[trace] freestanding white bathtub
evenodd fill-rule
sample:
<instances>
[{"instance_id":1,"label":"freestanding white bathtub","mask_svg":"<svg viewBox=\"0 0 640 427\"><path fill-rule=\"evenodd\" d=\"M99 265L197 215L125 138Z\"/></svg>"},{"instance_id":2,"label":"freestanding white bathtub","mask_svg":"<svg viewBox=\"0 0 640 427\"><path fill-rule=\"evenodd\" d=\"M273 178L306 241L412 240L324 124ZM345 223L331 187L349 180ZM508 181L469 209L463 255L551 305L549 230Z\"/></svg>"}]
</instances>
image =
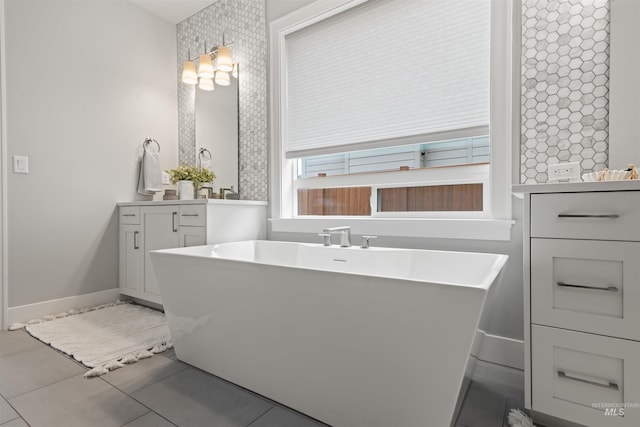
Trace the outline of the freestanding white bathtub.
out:
<instances>
[{"instance_id":1,"label":"freestanding white bathtub","mask_svg":"<svg viewBox=\"0 0 640 427\"><path fill-rule=\"evenodd\" d=\"M507 255L382 248L367 249L272 241L248 241L242 242L155 251L151 255L177 357L181 360L265 396L333 426L358 427L448 427L451 423L474 339L489 288L496 282L507 259Z\"/></svg>"}]
</instances>

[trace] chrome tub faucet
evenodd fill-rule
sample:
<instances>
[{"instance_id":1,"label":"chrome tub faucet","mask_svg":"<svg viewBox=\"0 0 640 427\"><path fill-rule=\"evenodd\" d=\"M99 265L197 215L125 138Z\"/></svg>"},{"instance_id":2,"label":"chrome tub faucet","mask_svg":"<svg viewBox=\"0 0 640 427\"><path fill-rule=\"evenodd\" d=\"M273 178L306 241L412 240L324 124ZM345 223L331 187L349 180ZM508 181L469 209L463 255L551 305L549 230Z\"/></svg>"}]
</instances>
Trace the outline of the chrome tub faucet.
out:
<instances>
[{"instance_id":1,"label":"chrome tub faucet","mask_svg":"<svg viewBox=\"0 0 640 427\"><path fill-rule=\"evenodd\" d=\"M327 228L323 229L321 236L325 237L325 241L324 243L327 247L327 241L330 246L330 236L333 234L340 234L340 247L351 247L351 230L350 226L343 226L341 227L337 227ZM329 239L327 239L327 234L329 235Z\"/></svg>"}]
</instances>

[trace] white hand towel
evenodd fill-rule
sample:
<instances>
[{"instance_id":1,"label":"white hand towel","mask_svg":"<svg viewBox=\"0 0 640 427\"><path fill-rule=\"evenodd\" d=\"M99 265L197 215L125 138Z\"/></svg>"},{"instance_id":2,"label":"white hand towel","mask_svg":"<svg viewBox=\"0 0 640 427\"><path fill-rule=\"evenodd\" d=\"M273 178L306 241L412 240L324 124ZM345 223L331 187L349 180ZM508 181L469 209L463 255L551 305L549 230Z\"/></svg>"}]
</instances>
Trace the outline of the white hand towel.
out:
<instances>
[{"instance_id":1,"label":"white hand towel","mask_svg":"<svg viewBox=\"0 0 640 427\"><path fill-rule=\"evenodd\" d=\"M145 148L145 153L143 157L145 176L144 174L145 186L145 190L149 192L158 192L162 191L162 172L160 164L160 157L158 152L154 152Z\"/></svg>"},{"instance_id":2,"label":"white hand towel","mask_svg":"<svg viewBox=\"0 0 640 427\"><path fill-rule=\"evenodd\" d=\"M160 163L159 153L150 150L145 147L140 166L140 172L138 184L138 193L145 195L152 195L158 192L162 191L162 173Z\"/></svg>"}]
</instances>

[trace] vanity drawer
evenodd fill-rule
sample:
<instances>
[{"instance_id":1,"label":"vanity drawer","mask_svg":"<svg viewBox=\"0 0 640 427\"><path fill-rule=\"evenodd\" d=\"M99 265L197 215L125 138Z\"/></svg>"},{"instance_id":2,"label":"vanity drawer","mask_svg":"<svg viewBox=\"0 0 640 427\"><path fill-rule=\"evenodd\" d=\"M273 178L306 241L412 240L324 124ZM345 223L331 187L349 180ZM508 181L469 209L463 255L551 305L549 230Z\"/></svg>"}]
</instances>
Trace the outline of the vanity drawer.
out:
<instances>
[{"instance_id":1,"label":"vanity drawer","mask_svg":"<svg viewBox=\"0 0 640 427\"><path fill-rule=\"evenodd\" d=\"M626 192L603 192L531 194L531 237L541 237L638 241L640 241L640 191L630 191Z\"/></svg>"},{"instance_id":2,"label":"vanity drawer","mask_svg":"<svg viewBox=\"0 0 640 427\"><path fill-rule=\"evenodd\" d=\"M590 240L537 239L531 239L531 309L532 323L559 327L631 339L640 340L640 309L640 260L640 243L632 242L617 242Z\"/></svg>"},{"instance_id":3,"label":"vanity drawer","mask_svg":"<svg viewBox=\"0 0 640 427\"><path fill-rule=\"evenodd\" d=\"M119 218L120 224L136 225L140 224L140 206L123 206L119 208Z\"/></svg>"},{"instance_id":4,"label":"vanity drawer","mask_svg":"<svg viewBox=\"0 0 640 427\"><path fill-rule=\"evenodd\" d=\"M181 205L179 212L180 218L178 223L182 226L205 226L206 218L206 206L202 205Z\"/></svg>"},{"instance_id":5,"label":"vanity drawer","mask_svg":"<svg viewBox=\"0 0 640 427\"><path fill-rule=\"evenodd\" d=\"M592 427L611 426L637 427L640 423L640 410L637 406L640 399L640 343L631 341L541 326L532 325L532 406L536 411L577 423ZM620 409L605 411L605 407L623 406L629 404L621 414Z\"/></svg>"}]
</instances>

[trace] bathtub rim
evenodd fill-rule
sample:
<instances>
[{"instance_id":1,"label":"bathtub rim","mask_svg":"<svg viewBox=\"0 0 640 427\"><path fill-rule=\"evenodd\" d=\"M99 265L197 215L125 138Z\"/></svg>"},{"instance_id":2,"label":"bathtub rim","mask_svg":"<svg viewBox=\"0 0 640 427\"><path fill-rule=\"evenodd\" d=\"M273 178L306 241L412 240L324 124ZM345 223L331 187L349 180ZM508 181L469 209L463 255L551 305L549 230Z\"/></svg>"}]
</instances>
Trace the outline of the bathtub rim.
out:
<instances>
[{"instance_id":1,"label":"bathtub rim","mask_svg":"<svg viewBox=\"0 0 640 427\"><path fill-rule=\"evenodd\" d=\"M305 270L360 277L378 278L443 286L453 286L488 291L500 276L509 258L507 254L502 254L462 251L454 251L421 249L378 247L363 249L356 246L345 248L333 245L333 249L364 250L371 250L414 251L436 253L448 253L495 256L488 273L482 281L476 284L466 284L444 281L434 281L420 280L415 278L381 275L364 274L352 272L347 272L301 266L269 263L252 260L243 260L223 257L214 254L206 255L191 253L195 248L213 248L218 246L242 243L269 242L285 243L315 247L325 247L321 244L301 242L263 240L255 239L233 242L166 249L150 251L150 254L156 254L162 256L176 256L213 260L253 265L260 265L298 270Z\"/></svg>"}]
</instances>

